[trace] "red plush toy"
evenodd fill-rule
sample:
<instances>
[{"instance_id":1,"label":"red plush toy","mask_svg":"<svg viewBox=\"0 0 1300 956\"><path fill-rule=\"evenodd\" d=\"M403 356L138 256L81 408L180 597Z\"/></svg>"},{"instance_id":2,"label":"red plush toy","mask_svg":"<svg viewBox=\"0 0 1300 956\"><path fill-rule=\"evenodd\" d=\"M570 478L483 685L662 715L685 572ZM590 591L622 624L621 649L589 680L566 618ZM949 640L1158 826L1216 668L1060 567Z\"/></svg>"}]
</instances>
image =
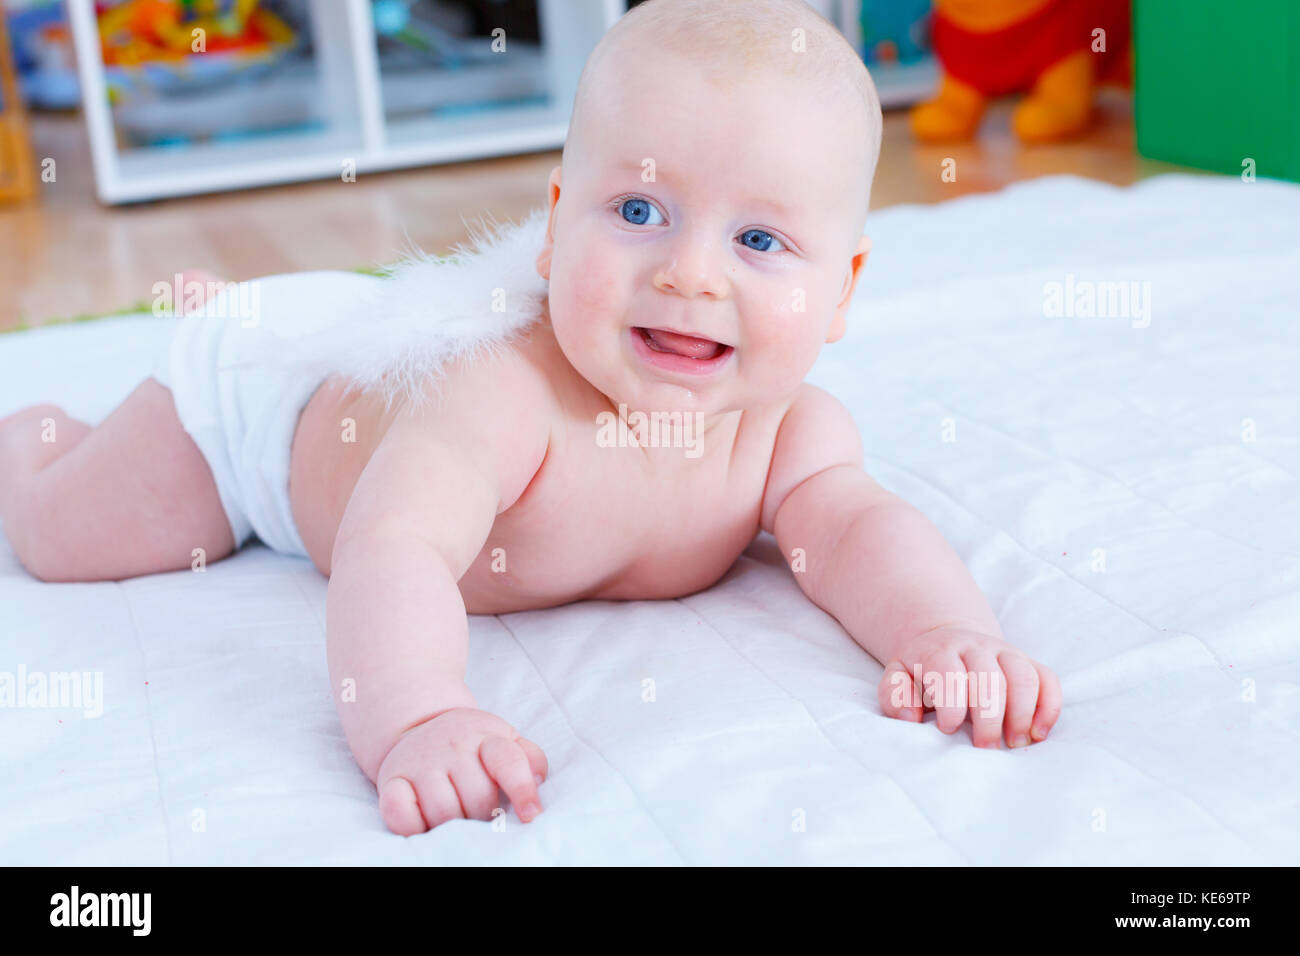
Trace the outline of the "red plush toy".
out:
<instances>
[{"instance_id":1,"label":"red plush toy","mask_svg":"<svg viewBox=\"0 0 1300 956\"><path fill-rule=\"evenodd\" d=\"M1013 117L1013 130L1023 142L1048 142L1067 138L1084 130L1090 120L1093 90L1099 82L1127 77L1130 37L1130 0L936 0L932 41L943 71L938 97L912 110L913 132L924 141L945 141L969 138L976 130L989 98L1029 90L1029 94L1018 106Z\"/></svg>"}]
</instances>

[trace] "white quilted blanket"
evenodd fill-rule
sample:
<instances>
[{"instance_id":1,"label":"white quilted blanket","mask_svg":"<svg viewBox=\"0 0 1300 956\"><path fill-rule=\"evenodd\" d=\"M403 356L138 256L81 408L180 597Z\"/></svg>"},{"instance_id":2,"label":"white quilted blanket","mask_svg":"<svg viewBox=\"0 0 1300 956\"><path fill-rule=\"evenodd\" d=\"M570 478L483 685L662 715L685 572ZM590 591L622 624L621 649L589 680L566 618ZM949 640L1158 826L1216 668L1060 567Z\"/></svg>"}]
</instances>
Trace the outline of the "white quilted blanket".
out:
<instances>
[{"instance_id":1,"label":"white quilted blanket","mask_svg":"<svg viewBox=\"0 0 1300 956\"><path fill-rule=\"evenodd\" d=\"M876 243L843 342L827 348L813 376L852 407L866 440L871 471L934 519L970 566L1014 642L1058 670L1067 704L1050 741L1021 751L976 751L967 736L882 718L875 699L881 668L801 595L769 537L761 537L717 588L673 602L587 604L473 621L469 680L483 706L506 717L547 751L553 774L542 790L546 811L533 825L457 822L408 840L384 830L371 786L351 760L327 691L323 639L325 581L306 563L253 547L206 570L93 585L43 585L26 576L0 539L0 676L71 671L102 674L102 711L14 705L0 710L0 862L89 864L360 863L857 863L890 864L1300 863L1300 318L1294 283L1300 261L1300 187L1180 175L1124 189L1057 177L932 207L892 207L868 221ZM130 317L0 336L0 414L42 399L92 421L102 417L144 374L163 320Z\"/></svg>"}]
</instances>

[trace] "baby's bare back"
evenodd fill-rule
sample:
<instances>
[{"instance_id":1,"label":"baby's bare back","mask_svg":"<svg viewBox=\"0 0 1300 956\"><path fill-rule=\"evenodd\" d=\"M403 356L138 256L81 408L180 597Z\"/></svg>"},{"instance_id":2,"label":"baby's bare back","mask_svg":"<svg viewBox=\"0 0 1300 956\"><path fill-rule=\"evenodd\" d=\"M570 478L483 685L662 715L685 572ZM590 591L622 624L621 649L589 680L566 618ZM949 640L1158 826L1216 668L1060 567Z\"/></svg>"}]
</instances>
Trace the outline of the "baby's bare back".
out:
<instances>
[{"instance_id":1,"label":"baby's bare back","mask_svg":"<svg viewBox=\"0 0 1300 956\"><path fill-rule=\"evenodd\" d=\"M554 399L544 459L521 496L497 516L486 541L458 585L469 613L500 613L553 606L583 599L658 599L685 595L711 586L727 571L759 530L760 509L777 430L788 403L731 415L705 434L694 430L694 416L636 419L634 409L623 428L608 400L580 376L565 359L547 325L539 325L515 349L524 362L483 364L475 374L493 375L492 388L512 392L514 375L543 374ZM330 574L332 548L354 487L399 409L386 410L382 397L349 390L343 381L330 380L317 392L301 416L293 448L290 490L295 519L310 556L323 573ZM659 437L661 447L637 447L635 429L642 424L641 437ZM521 453L531 444L521 435ZM442 387L456 387L454 375Z\"/></svg>"}]
</instances>

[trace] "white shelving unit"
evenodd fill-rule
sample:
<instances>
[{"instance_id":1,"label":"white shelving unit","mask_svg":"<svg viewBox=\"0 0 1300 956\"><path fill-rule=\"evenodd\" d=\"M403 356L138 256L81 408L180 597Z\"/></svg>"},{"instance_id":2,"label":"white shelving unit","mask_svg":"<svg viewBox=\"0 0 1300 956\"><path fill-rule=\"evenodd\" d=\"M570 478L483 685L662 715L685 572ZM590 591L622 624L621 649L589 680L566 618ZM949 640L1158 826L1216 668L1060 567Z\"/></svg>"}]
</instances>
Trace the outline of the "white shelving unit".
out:
<instances>
[{"instance_id":1,"label":"white shelving unit","mask_svg":"<svg viewBox=\"0 0 1300 956\"><path fill-rule=\"evenodd\" d=\"M77 54L97 191L102 202L115 204L305 180L341 177L350 166L358 176L382 170L557 148L564 142L574 93L584 60L606 29L627 11L627 0L537 0L541 48L506 37L510 69L483 69L454 77L494 96L497 90L511 104L490 109L441 112L419 107L437 105L441 80L434 72L407 78L382 75L370 0L306 0L313 55L311 66L276 73L274 104L252 84L242 91L221 90L221 108L240 110L240 95L248 98L246 109L279 110L299 118L298 127L230 140L210 139L175 145L124 146L117 127L129 113L110 105L93 0L69 0L68 7ZM201 116L206 104L202 93L150 103L148 121L164 129ZM527 83L527 71L539 79L543 94L523 103L517 94ZM147 121L137 114L132 120L139 126Z\"/></svg>"}]
</instances>

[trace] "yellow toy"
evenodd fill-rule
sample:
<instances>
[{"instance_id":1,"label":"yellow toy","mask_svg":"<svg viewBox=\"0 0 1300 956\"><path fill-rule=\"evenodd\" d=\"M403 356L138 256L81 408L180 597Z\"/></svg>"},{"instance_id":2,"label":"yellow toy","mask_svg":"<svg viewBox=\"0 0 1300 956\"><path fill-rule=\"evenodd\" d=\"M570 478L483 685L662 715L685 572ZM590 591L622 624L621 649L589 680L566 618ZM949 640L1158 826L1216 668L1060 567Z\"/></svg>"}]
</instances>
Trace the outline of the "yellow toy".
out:
<instances>
[{"instance_id":1,"label":"yellow toy","mask_svg":"<svg viewBox=\"0 0 1300 956\"><path fill-rule=\"evenodd\" d=\"M1130 0L936 0L931 39L943 72L938 97L915 108L911 117L914 134L923 141L936 142L967 139L975 133L990 97L1029 91L1013 115L1013 130L1024 143L1040 143L1066 139L1083 131L1090 122L1093 90L1099 82L1125 76L1130 35Z\"/></svg>"}]
</instances>

